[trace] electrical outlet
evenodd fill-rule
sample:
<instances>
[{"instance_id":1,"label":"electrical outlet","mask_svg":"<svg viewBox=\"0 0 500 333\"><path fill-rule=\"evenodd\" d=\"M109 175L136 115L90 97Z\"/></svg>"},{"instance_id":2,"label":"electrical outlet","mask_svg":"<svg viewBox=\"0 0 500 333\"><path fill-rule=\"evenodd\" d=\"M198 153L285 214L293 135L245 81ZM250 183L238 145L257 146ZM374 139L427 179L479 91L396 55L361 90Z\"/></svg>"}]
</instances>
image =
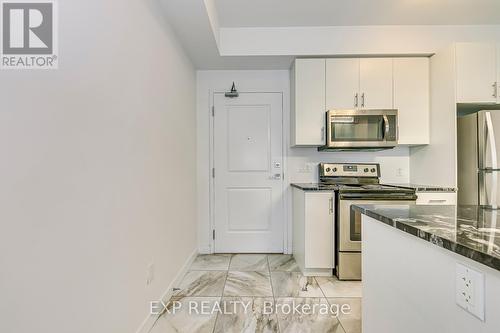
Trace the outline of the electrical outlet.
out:
<instances>
[{"instance_id":1,"label":"electrical outlet","mask_svg":"<svg viewBox=\"0 0 500 333\"><path fill-rule=\"evenodd\" d=\"M485 305L484 294L485 291L484 286L484 274L457 263L456 268L456 303L468 312L484 321L484 309Z\"/></svg>"},{"instance_id":2,"label":"electrical outlet","mask_svg":"<svg viewBox=\"0 0 500 333\"><path fill-rule=\"evenodd\" d=\"M153 282L154 278L155 271L155 267L154 263L152 263L148 265L146 276L146 285L150 285Z\"/></svg>"}]
</instances>

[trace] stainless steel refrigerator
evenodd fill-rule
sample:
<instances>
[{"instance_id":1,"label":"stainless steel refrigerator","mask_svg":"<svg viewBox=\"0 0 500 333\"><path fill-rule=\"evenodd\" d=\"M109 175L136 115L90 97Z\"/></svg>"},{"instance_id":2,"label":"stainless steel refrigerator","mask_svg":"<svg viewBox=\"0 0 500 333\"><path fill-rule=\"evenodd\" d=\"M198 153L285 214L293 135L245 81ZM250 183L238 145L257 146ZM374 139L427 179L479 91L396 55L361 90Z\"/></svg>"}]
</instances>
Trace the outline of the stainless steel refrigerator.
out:
<instances>
[{"instance_id":1,"label":"stainless steel refrigerator","mask_svg":"<svg viewBox=\"0 0 500 333\"><path fill-rule=\"evenodd\" d=\"M479 205L489 208L496 209L500 208L500 163L499 159L500 155L500 110L485 110L457 118L457 139L458 149L457 153L458 165L458 204Z\"/></svg>"}]
</instances>

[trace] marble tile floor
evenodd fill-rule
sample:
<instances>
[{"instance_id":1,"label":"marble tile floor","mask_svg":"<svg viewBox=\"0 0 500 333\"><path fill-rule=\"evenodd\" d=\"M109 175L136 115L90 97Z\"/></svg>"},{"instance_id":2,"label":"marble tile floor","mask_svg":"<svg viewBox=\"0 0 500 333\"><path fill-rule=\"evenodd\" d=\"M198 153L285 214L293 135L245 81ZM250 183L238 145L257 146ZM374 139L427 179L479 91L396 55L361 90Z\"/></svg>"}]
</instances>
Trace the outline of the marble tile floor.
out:
<instances>
[{"instance_id":1,"label":"marble tile floor","mask_svg":"<svg viewBox=\"0 0 500 333\"><path fill-rule=\"evenodd\" d=\"M155 333L179 332L183 333L246 332L289 332L293 333L310 332L361 333L361 282L339 281L334 277L303 277L292 255L267 254L216 254L214 255L199 255L192 264L169 303L169 310L159 317L150 332Z\"/></svg>"}]
</instances>

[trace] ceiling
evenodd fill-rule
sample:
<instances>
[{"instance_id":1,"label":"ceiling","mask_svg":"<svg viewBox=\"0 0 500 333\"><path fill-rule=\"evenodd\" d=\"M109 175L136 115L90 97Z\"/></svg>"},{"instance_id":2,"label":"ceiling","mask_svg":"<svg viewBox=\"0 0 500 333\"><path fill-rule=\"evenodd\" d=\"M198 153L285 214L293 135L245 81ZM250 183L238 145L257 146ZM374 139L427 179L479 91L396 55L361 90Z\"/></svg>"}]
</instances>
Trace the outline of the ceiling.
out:
<instances>
[{"instance_id":1,"label":"ceiling","mask_svg":"<svg viewBox=\"0 0 500 333\"><path fill-rule=\"evenodd\" d=\"M422 39L433 39L433 44L445 44L457 40L477 40L480 35L486 40L500 40L500 0L274 0L147 0L161 6L161 11L197 69L288 69L295 56L334 56L340 54L396 54L384 45L396 41L394 48L411 39L410 45L422 45ZM371 48L369 53L360 51L361 46ZM416 50L410 54L422 54ZM346 35L350 36L348 40L343 39Z\"/></svg>"},{"instance_id":2,"label":"ceiling","mask_svg":"<svg viewBox=\"0 0 500 333\"><path fill-rule=\"evenodd\" d=\"M280 27L303 26L345 26L368 25L485 25L500 23L500 0L215 0L220 27Z\"/></svg>"},{"instance_id":3,"label":"ceiling","mask_svg":"<svg viewBox=\"0 0 500 333\"><path fill-rule=\"evenodd\" d=\"M232 69L288 69L294 57L289 56L221 56L217 45L204 2L201 0L156 0L160 4L164 14L186 52L189 57L197 69L223 69L227 70Z\"/></svg>"}]
</instances>

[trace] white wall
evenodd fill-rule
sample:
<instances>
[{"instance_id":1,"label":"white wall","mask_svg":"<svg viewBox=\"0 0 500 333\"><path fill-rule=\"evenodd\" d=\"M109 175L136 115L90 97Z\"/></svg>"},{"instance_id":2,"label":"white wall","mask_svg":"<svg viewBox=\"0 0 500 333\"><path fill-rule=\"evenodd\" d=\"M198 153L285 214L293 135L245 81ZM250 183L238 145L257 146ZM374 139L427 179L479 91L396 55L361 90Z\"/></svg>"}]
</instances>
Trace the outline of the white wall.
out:
<instances>
[{"instance_id":1,"label":"white wall","mask_svg":"<svg viewBox=\"0 0 500 333\"><path fill-rule=\"evenodd\" d=\"M210 110L212 103L212 96L213 91L220 92L229 90L233 81L240 92L282 92L284 97L284 116L285 180L286 184L293 182L317 182L317 164L322 161L329 162L375 162L381 164L383 182L409 182L409 155L408 148L400 148L383 152L361 153L343 153L319 152L314 148L289 148L290 106L289 70L275 70L273 71L197 71L197 159L198 209L198 241L199 251L205 253L210 252L210 192ZM291 252L291 204L287 205L286 212L286 226L287 234L285 238L286 249ZM291 191L288 187L286 193L287 203L291 202Z\"/></svg>"},{"instance_id":2,"label":"white wall","mask_svg":"<svg viewBox=\"0 0 500 333\"><path fill-rule=\"evenodd\" d=\"M1 71L0 76L0 151L2 161L0 165L0 332L135 332L149 313L148 302L159 298L196 248L195 182L192 176L195 172L195 71L166 23L155 0L82 0L59 1L60 29L60 69L52 71ZM151 262L155 263L155 281L146 288L146 269Z\"/></svg>"},{"instance_id":3,"label":"white wall","mask_svg":"<svg viewBox=\"0 0 500 333\"><path fill-rule=\"evenodd\" d=\"M457 187L457 168L456 141L457 143L456 122L455 67L455 49L453 45L449 46L438 51L430 60L430 84L431 92L430 97L431 101L430 124L430 145L414 147L410 148L411 181L415 183Z\"/></svg>"},{"instance_id":4,"label":"white wall","mask_svg":"<svg viewBox=\"0 0 500 333\"><path fill-rule=\"evenodd\" d=\"M431 54L451 43L459 41L483 41L498 40L500 36L500 25L452 26L441 25L425 26L414 26L410 25L402 26L392 25L394 26L341 26L319 27L268 27L246 28L221 28L219 47L222 56L238 56L253 55L257 56L278 55L357 55L370 54L374 55L399 54Z\"/></svg>"},{"instance_id":5,"label":"white wall","mask_svg":"<svg viewBox=\"0 0 500 333\"><path fill-rule=\"evenodd\" d=\"M370 333L416 333L420 332L439 333L497 333L500 326L500 318L497 313L500 306L500 272L491 268L437 246L384 224L369 217L363 215L363 268L363 333ZM460 263L485 274L485 323L478 319L455 304L455 293L456 263Z\"/></svg>"}]
</instances>

